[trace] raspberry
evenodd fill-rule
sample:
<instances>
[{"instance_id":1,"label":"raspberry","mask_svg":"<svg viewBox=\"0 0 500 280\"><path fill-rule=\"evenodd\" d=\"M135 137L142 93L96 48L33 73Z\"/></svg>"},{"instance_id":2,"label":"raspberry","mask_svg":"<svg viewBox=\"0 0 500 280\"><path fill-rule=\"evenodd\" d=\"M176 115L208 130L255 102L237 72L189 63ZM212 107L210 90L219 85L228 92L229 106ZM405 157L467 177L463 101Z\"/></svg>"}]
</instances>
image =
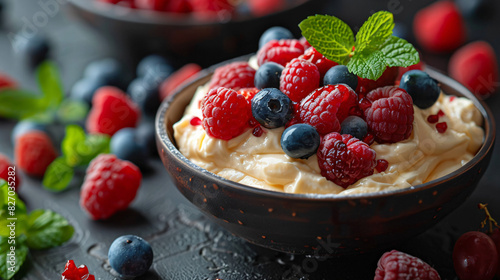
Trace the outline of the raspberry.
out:
<instances>
[{"instance_id":1,"label":"raspberry","mask_svg":"<svg viewBox=\"0 0 500 280\"><path fill-rule=\"evenodd\" d=\"M294 58L298 57L304 53L304 47L300 41L295 39L283 39L279 40L271 40L258 50L257 54L258 66L263 65L264 63L272 61L284 66L290 61Z\"/></svg>"},{"instance_id":2,"label":"raspberry","mask_svg":"<svg viewBox=\"0 0 500 280\"><path fill-rule=\"evenodd\" d=\"M447 52L452 51L460 46L466 39L466 32L465 23L463 18L455 4L451 1L446 0L437 2L421 10L415 14L413 25L414 33L418 43L426 50L434 52Z\"/></svg>"},{"instance_id":3,"label":"raspberry","mask_svg":"<svg viewBox=\"0 0 500 280\"><path fill-rule=\"evenodd\" d=\"M96 220L108 218L118 211L126 209L135 197L141 183L142 175L138 167L128 161L118 159L115 155L109 154L101 154L91 161L86 171L86 175L81 189L80 200L81 207L88 212L92 219Z\"/></svg>"},{"instance_id":4,"label":"raspberry","mask_svg":"<svg viewBox=\"0 0 500 280\"><path fill-rule=\"evenodd\" d=\"M299 102L306 96L319 86L320 76L317 66L310 62L299 58L295 58L287 64L282 73L280 79L280 90L288 96L293 102Z\"/></svg>"},{"instance_id":5,"label":"raspberry","mask_svg":"<svg viewBox=\"0 0 500 280\"><path fill-rule=\"evenodd\" d=\"M265 15L282 10L285 6L286 4L285 0L248 0L248 4L252 12L255 16L261 16Z\"/></svg>"},{"instance_id":6,"label":"raspberry","mask_svg":"<svg viewBox=\"0 0 500 280\"><path fill-rule=\"evenodd\" d=\"M238 90L241 88L254 87L254 79L256 70L249 66L248 62L235 62L222 66L216 69L214 73L208 86L210 90L219 87L224 87L229 89Z\"/></svg>"},{"instance_id":7,"label":"raspberry","mask_svg":"<svg viewBox=\"0 0 500 280\"><path fill-rule=\"evenodd\" d=\"M334 66L338 65L338 63L330 60L325 57L320 53L313 47L311 47L306 50L304 54L299 57L312 63L316 65L319 71L321 79L322 79L327 71Z\"/></svg>"},{"instance_id":8,"label":"raspberry","mask_svg":"<svg viewBox=\"0 0 500 280\"><path fill-rule=\"evenodd\" d=\"M95 279L94 275L90 274L89 273L88 268L84 265L77 267L76 266L73 260L68 260L67 264L66 262L64 273L63 271L61 280L95 280Z\"/></svg>"},{"instance_id":9,"label":"raspberry","mask_svg":"<svg viewBox=\"0 0 500 280\"><path fill-rule=\"evenodd\" d=\"M86 128L89 133L98 133L107 134L111 136L120 129L127 127L135 127L140 117L140 110L135 103L130 100L126 94L119 89L114 87L107 86L99 88L92 99L92 108L89 114L86 124Z\"/></svg>"},{"instance_id":10,"label":"raspberry","mask_svg":"<svg viewBox=\"0 0 500 280\"><path fill-rule=\"evenodd\" d=\"M378 266L375 272L375 276L374 280L390 280L409 279L432 280L437 280L441 279L437 271L428 264L418 258L396 250L392 250L392 251L384 253L378 262Z\"/></svg>"},{"instance_id":11,"label":"raspberry","mask_svg":"<svg viewBox=\"0 0 500 280\"><path fill-rule=\"evenodd\" d=\"M213 89L204 97L202 106L203 122L202 124L207 134L213 137L224 140L229 140L241 134L248 126L248 122L251 116L251 110L250 105L243 95L237 93L235 90L219 87L220 88Z\"/></svg>"},{"instance_id":12,"label":"raspberry","mask_svg":"<svg viewBox=\"0 0 500 280\"><path fill-rule=\"evenodd\" d=\"M318 163L321 170L321 174L329 180L342 187L346 188L360 179L373 174L376 163L376 154L374 150L370 148L367 144L348 134L341 135L335 131L324 136L317 151Z\"/></svg>"},{"instance_id":13,"label":"raspberry","mask_svg":"<svg viewBox=\"0 0 500 280\"><path fill-rule=\"evenodd\" d=\"M190 0L191 8L192 6L193 15L197 18L201 20L217 20L222 21L230 19L235 9L234 5L231 5L232 1L226 0Z\"/></svg>"},{"instance_id":14,"label":"raspberry","mask_svg":"<svg viewBox=\"0 0 500 280\"><path fill-rule=\"evenodd\" d=\"M299 118L301 122L309 124L317 129L317 130L320 135L324 135L331 132L336 132L340 131L341 123L348 115L349 110L357 104L357 97L354 91L345 85L340 84L336 85L329 85L316 89L301 101L298 110Z\"/></svg>"},{"instance_id":15,"label":"raspberry","mask_svg":"<svg viewBox=\"0 0 500 280\"><path fill-rule=\"evenodd\" d=\"M358 85L356 91L357 92L363 95L366 94L372 90L381 87L392 85L394 85L399 73L399 67L388 67L384 72L380 78L376 80L372 80L358 77Z\"/></svg>"},{"instance_id":16,"label":"raspberry","mask_svg":"<svg viewBox=\"0 0 500 280\"><path fill-rule=\"evenodd\" d=\"M197 74L202 69L199 65L194 63L190 63L185 65L181 68L173 73L167 78L163 81L160 87L160 96L161 100L162 100L169 96L173 94L176 89L187 80Z\"/></svg>"},{"instance_id":17,"label":"raspberry","mask_svg":"<svg viewBox=\"0 0 500 280\"><path fill-rule=\"evenodd\" d=\"M481 41L477 41L464 46L455 52L450 59L449 68L450 76L463 84L477 96L481 98L484 98L495 92L498 86L499 78L499 73L496 56L493 48L487 42Z\"/></svg>"},{"instance_id":18,"label":"raspberry","mask_svg":"<svg viewBox=\"0 0 500 280\"><path fill-rule=\"evenodd\" d=\"M19 190L20 182L21 184L20 179L18 175L18 172L15 171L15 167L7 156L0 154L0 179L4 180L12 186L14 187L16 192Z\"/></svg>"},{"instance_id":19,"label":"raspberry","mask_svg":"<svg viewBox=\"0 0 500 280\"><path fill-rule=\"evenodd\" d=\"M260 90L254 87L250 88L242 88L238 90L238 93L242 95L249 101L251 101L251 100Z\"/></svg>"},{"instance_id":20,"label":"raspberry","mask_svg":"<svg viewBox=\"0 0 500 280\"><path fill-rule=\"evenodd\" d=\"M2 90L8 88L17 88L17 82L14 80L9 76L3 73L0 73L0 90Z\"/></svg>"},{"instance_id":21,"label":"raspberry","mask_svg":"<svg viewBox=\"0 0 500 280\"><path fill-rule=\"evenodd\" d=\"M413 127L414 114L413 104L411 96L402 89L394 86L386 86L388 87L379 88L368 93L367 97L373 104L365 110L365 116L369 128L374 135L377 142L382 143L395 143L407 139L411 134Z\"/></svg>"},{"instance_id":22,"label":"raspberry","mask_svg":"<svg viewBox=\"0 0 500 280\"><path fill-rule=\"evenodd\" d=\"M30 175L39 177L43 176L47 168L57 156L57 153L49 137L46 133L39 131L30 131L18 137L15 146L15 162L18 167L26 173Z\"/></svg>"},{"instance_id":23,"label":"raspberry","mask_svg":"<svg viewBox=\"0 0 500 280\"><path fill-rule=\"evenodd\" d=\"M187 0L169 0L166 5L165 10L166 12L177 13L188 13L192 11L192 7L189 1Z\"/></svg>"}]
</instances>

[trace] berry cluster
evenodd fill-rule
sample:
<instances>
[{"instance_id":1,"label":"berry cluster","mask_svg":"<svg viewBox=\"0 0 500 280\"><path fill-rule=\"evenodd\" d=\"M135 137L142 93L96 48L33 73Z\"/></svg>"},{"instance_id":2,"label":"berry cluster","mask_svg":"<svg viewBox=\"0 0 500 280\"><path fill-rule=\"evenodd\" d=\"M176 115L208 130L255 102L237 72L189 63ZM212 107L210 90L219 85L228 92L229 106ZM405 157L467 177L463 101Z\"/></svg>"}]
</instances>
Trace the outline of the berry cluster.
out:
<instances>
[{"instance_id":1,"label":"berry cluster","mask_svg":"<svg viewBox=\"0 0 500 280\"><path fill-rule=\"evenodd\" d=\"M346 188L360 179L373 174L375 169L380 172L387 169L388 162L380 159L377 162L375 151L369 147L375 140L379 143L395 143L409 138L413 129L414 107L427 108L436 102L440 93L437 83L424 72L420 70L401 69L397 67L388 68L378 80L363 79L349 72L348 68L326 58L313 47L308 47L303 39L299 40L288 37L283 28L274 27L264 33L261 39L261 46L257 54L258 70L253 70L247 62L234 62L216 69L209 86L209 91L202 101L201 108L203 115L202 124L208 135L225 140L229 140L240 135L249 128L253 128L255 137L262 135L262 127L269 129L280 127L287 127L281 138L281 144L284 151L289 157L305 159L317 153L321 174L338 185ZM402 73L400 86L395 86L397 76Z\"/></svg>"}]
</instances>

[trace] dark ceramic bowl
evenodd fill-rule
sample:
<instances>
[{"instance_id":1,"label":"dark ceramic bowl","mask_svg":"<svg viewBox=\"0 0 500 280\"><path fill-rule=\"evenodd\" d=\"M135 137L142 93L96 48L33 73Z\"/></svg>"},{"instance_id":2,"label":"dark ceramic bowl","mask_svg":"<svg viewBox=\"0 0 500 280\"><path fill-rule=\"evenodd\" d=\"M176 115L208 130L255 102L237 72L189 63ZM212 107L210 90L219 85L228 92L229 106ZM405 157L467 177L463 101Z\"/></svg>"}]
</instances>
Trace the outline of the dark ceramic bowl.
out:
<instances>
[{"instance_id":1,"label":"dark ceramic bowl","mask_svg":"<svg viewBox=\"0 0 500 280\"><path fill-rule=\"evenodd\" d=\"M68 5L69 11L76 16L89 24L106 37L122 43L140 56L151 53L160 53L175 59L179 59L179 63L196 62L205 67L224 60L257 51L259 37L268 28L275 25L283 26L291 30L295 35L299 36L298 24L308 16L319 12L324 4L323 0L298 0L296 4L288 6L285 10L259 17L239 17L226 22L210 21L201 21L189 16L181 16L167 13L132 9L91 0L69 0Z\"/></svg>"},{"instance_id":2,"label":"dark ceramic bowl","mask_svg":"<svg viewBox=\"0 0 500 280\"><path fill-rule=\"evenodd\" d=\"M316 255L347 255L383 249L396 243L410 238L430 228L464 202L474 190L488 165L493 150L495 135L495 126L490 110L469 91L457 82L432 69L426 70L430 75L441 83L442 90L448 94L467 97L472 100L484 118L485 139L482 147L471 161L457 170L439 179L409 188L395 191L336 197L319 195L289 194L258 189L224 179L197 166L182 155L177 148L173 136L172 125L180 119L186 106L190 101L197 87L207 82L212 74L212 69L208 69L162 104L156 118L157 146L164 165L182 194L208 216L230 232L252 243L282 252Z\"/></svg>"}]
</instances>

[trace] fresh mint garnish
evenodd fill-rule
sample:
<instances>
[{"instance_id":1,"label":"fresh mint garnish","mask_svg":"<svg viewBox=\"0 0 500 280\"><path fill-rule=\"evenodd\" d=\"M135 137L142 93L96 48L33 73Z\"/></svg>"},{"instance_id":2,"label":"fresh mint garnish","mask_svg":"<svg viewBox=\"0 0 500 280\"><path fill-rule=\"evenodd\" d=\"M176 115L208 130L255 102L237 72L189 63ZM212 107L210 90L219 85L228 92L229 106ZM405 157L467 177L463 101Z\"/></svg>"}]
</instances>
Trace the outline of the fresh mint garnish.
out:
<instances>
[{"instance_id":1,"label":"fresh mint garnish","mask_svg":"<svg viewBox=\"0 0 500 280\"><path fill-rule=\"evenodd\" d=\"M50 210L40 209L36 209L29 214L28 218L27 241L28 248L41 250L59 246L69 240L73 235L74 229L63 216Z\"/></svg>"},{"instance_id":2,"label":"fresh mint garnish","mask_svg":"<svg viewBox=\"0 0 500 280\"><path fill-rule=\"evenodd\" d=\"M57 192L66 189L70 183L74 175L74 168L88 165L92 159L102 153L109 153L110 149L109 145L110 141L110 137L108 135L100 134L94 134L86 135L83 129L77 125L68 125L66 128L66 135L61 144L62 156L55 159L48 167L44 175L43 184L46 189Z\"/></svg>"},{"instance_id":3,"label":"fresh mint garnish","mask_svg":"<svg viewBox=\"0 0 500 280\"><path fill-rule=\"evenodd\" d=\"M349 26L341 20L333 16L323 15L310 16L299 24L302 34L312 46L327 58L336 62L347 66L350 72L364 78L376 80L382 75L387 66L391 67L395 66L406 67L413 65L419 62L419 55L415 48L409 43L403 39L391 35L394 27L394 21L393 16L390 12L384 11L379 11L368 18L368 20L364 23L355 37Z\"/></svg>"},{"instance_id":4,"label":"fresh mint garnish","mask_svg":"<svg viewBox=\"0 0 500 280\"><path fill-rule=\"evenodd\" d=\"M6 280L12 279L19 270L25 261L28 254L29 249L26 243L27 238L24 234L20 236L16 237L15 242L16 240L15 246L9 243L9 238L4 236L0 236L0 278ZM14 248L15 262L9 262L10 258L10 253L12 256L12 247Z\"/></svg>"}]
</instances>

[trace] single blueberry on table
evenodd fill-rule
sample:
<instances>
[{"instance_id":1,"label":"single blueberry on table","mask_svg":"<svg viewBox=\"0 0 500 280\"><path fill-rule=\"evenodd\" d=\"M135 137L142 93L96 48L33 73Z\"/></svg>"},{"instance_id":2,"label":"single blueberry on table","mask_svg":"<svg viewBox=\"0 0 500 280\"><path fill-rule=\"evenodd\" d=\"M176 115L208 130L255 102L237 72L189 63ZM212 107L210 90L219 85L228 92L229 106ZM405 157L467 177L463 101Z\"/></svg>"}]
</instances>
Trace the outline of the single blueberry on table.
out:
<instances>
[{"instance_id":1,"label":"single blueberry on table","mask_svg":"<svg viewBox=\"0 0 500 280\"><path fill-rule=\"evenodd\" d=\"M151 116L155 115L161 101L160 98L159 87L160 85L155 81L146 77L140 77L133 80L128 87L127 91L131 98L140 108L144 114Z\"/></svg>"},{"instance_id":2,"label":"single blueberry on table","mask_svg":"<svg viewBox=\"0 0 500 280\"><path fill-rule=\"evenodd\" d=\"M355 90L357 88L358 82L358 76L352 73L348 70L347 66L343 65L336 65L328 70L325 74L323 81L324 85L347 84L351 89Z\"/></svg>"},{"instance_id":3,"label":"single blueberry on table","mask_svg":"<svg viewBox=\"0 0 500 280\"><path fill-rule=\"evenodd\" d=\"M157 79L162 81L170 75L174 70L170 62L165 58L159 55L149 55L142 59L139 63L137 67L137 77L153 76Z\"/></svg>"},{"instance_id":4,"label":"single blueberry on table","mask_svg":"<svg viewBox=\"0 0 500 280\"><path fill-rule=\"evenodd\" d=\"M23 58L27 63L30 67L36 68L38 65L49 57L50 45L49 41L46 36L40 33L36 33L35 35L28 37L23 40L18 44L19 50L14 50L19 52L22 54Z\"/></svg>"},{"instance_id":5,"label":"single blueberry on table","mask_svg":"<svg viewBox=\"0 0 500 280\"><path fill-rule=\"evenodd\" d=\"M275 39L277 40L284 39L293 39L294 37L292 33L287 29L283 27L278 26L274 26L266 30L261 36L259 40L259 49L261 48L268 42Z\"/></svg>"},{"instance_id":6,"label":"single blueberry on table","mask_svg":"<svg viewBox=\"0 0 500 280\"><path fill-rule=\"evenodd\" d=\"M140 168L143 168L147 166L147 161L149 154L147 147L143 144L139 143L135 128L122 128L112 136L110 143L110 149L111 153L116 155L118 158L132 162Z\"/></svg>"},{"instance_id":7,"label":"single blueberry on table","mask_svg":"<svg viewBox=\"0 0 500 280\"><path fill-rule=\"evenodd\" d=\"M100 60L94 61L87 65L84 71L84 76L88 78L99 79L105 81L106 85L110 85L118 87L123 87L124 79L124 68L122 64L117 60L113 58L106 58Z\"/></svg>"},{"instance_id":8,"label":"single blueberry on table","mask_svg":"<svg viewBox=\"0 0 500 280\"><path fill-rule=\"evenodd\" d=\"M316 129L310 125L306 124L295 124L285 129L281 137L281 146L284 152L290 157L295 158L306 159L315 154L320 144L320 136Z\"/></svg>"},{"instance_id":9,"label":"single blueberry on table","mask_svg":"<svg viewBox=\"0 0 500 280\"><path fill-rule=\"evenodd\" d=\"M420 70L410 70L402 75L399 87L403 89L411 96L413 100L413 104L422 109L425 109L430 107L436 102L439 97L440 93L440 89L437 82L433 79L426 73Z\"/></svg>"},{"instance_id":10,"label":"single blueberry on table","mask_svg":"<svg viewBox=\"0 0 500 280\"><path fill-rule=\"evenodd\" d=\"M123 235L114 240L109 249L108 256L109 263L114 270L124 277L136 277L145 274L149 269L152 264L154 255L153 256L153 251L149 243L142 238L134 235Z\"/></svg>"},{"instance_id":11,"label":"single blueberry on table","mask_svg":"<svg viewBox=\"0 0 500 280\"><path fill-rule=\"evenodd\" d=\"M364 139L368 132L368 127L366 121L361 118L357 116L348 116L341 124L341 129L340 133L343 134L349 134L355 137L360 140Z\"/></svg>"},{"instance_id":12,"label":"single blueberry on table","mask_svg":"<svg viewBox=\"0 0 500 280\"><path fill-rule=\"evenodd\" d=\"M259 89L268 88L280 88L280 80L281 74L284 68L283 66L277 63L273 62L267 62L262 65L259 68L256 72L254 80L255 87Z\"/></svg>"},{"instance_id":13,"label":"single blueberry on table","mask_svg":"<svg viewBox=\"0 0 500 280\"><path fill-rule=\"evenodd\" d=\"M254 96L251 101L251 107L254 118L263 126L267 128L275 128L283 126L293 117L293 104L290 98L278 89L274 88L264 88Z\"/></svg>"},{"instance_id":14,"label":"single blueberry on table","mask_svg":"<svg viewBox=\"0 0 500 280\"><path fill-rule=\"evenodd\" d=\"M108 85L104 79L95 77L84 77L84 78L76 82L73 86L70 91L70 97L73 99L85 102L89 105L91 105L93 97L95 93L99 88Z\"/></svg>"},{"instance_id":15,"label":"single blueberry on table","mask_svg":"<svg viewBox=\"0 0 500 280\"><path fill-rule=\"evenodd\" d=\"M142 121L139 125L136 130L136 135L138 142L139 145L147 147L151 156L155 155L158 156L158 153L156 143L156 136L154 119L146 118L146 119Z\"/></svg>"}]
</instances>

